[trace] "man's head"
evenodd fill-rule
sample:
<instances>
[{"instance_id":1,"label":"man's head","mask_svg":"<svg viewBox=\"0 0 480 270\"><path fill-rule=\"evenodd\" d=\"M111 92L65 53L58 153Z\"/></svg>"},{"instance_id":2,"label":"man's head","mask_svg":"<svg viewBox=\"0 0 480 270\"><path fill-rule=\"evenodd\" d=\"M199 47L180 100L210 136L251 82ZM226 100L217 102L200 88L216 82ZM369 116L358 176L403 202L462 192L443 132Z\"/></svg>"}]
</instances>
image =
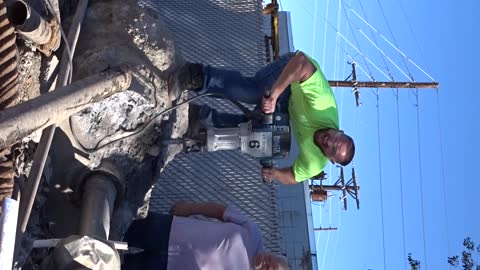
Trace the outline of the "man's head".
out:
<instances>
[{"instance_id":1,"label":"man's head","mask_svg":"<svg viewBox=\"0 0 480 270\"><path fill-rule=\"evenodd\" d=\"M253 260L253 264L254 270L289 270L290 268L287 260L285 257L276 255L269 253L258 253L254 258Z\"/></svg>"},{"instance_id":2,"label":"man's head","mask_svg":"<svg viewBox=\"0 0 480 270\"><path fill-rule=\"evenodd\" d=\"M343 166L348 165L352 160L354 156L355 150L355 146L352 138L345 134L341 130L333 129L318 129L314 134L314 142L320 149L325 156L333 163L337 163Z\"/></svg>"}]
</instances>

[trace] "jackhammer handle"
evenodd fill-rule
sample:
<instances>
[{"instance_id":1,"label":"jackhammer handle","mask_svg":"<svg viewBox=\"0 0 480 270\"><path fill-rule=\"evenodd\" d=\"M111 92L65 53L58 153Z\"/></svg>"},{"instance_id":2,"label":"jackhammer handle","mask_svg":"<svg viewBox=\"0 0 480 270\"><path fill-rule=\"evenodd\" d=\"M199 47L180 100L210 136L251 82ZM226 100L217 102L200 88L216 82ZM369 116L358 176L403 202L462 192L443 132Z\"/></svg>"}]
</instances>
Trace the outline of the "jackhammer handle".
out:
<instances>
[{"instance_id":1,"label":"jackhammer handle","mask_svg":"<svg viewBox=\"0 0 480 270\"><path fill-rule=\"evenodd\" d=\"M271 95L271 90L266 90L264 93L263 97L265 98L269 98ZM266 115L271 115L271 113L266 113L262 112Z\"/></svg>"},{"instance_id":2,"label":"jackhammer handle","mask_svg":"<svg viewBox=\"0 0 480 270\"><path fill-rule=\"evenodd\" d=\"M266 98L270 97L271 93L271 90L266 90L264 93L264 97Z\"/></svg>"},{"instance_id":3,"label":"jackhammer handle","mask_svg":"<svg viewBox=\"0 0 480 270\"><path fill-rule=\"evenodd\" d=\"M270 160L261 160L260 163L263 169L264 168L273 168L274 164L273 165L273 160L269 159ZM262 181L266 183L271 183L271 181L269 181L265 180L262 176Z\"/></svg>"},{"instance_id":4,"label":"jackhammer handle","mask_svg":"<svg viewBox=\"0 0 480 270\"><path fill-rule=\"evenodd\" d=\"M263 122L266 124L272 124L273 122L273 114L271 113L267 113L263 112L263 107L262 110L262 114ZM264 93L264 98L269 98L271 96L271 92L270 90L266 90Z\"/></svg>"}]
</instances>

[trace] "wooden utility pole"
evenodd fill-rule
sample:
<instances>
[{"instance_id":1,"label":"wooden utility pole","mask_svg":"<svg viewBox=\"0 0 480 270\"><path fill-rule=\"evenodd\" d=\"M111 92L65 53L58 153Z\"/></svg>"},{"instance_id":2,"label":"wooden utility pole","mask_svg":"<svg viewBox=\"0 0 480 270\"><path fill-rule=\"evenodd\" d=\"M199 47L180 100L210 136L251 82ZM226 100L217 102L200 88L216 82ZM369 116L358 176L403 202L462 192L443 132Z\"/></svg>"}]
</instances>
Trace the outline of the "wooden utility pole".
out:
<instances>
[{"instance_id":1,"label":"wooden utility pole","mask_svg":"<svg viewBox=\"0 0 480 270\"><path fill-rule=\"evenodd\" d=\"M330 227L326 228L318 227L320 228L315 228L312 230L317 231L328 231L337 230L337 228L334 228Z\"/></svg>"},{"instance_id":2,"label":"wooden utility pole","mask_svg":"<svg viewBox=\"0 0 480 270\"><path fill-rule=\"evenodd\" d=\"M322 183L319 185L310 185L310 189L312 194L324 192L323 196L321 201L324 201L329 197L324 195L326 195L327 191L342 191L343 195L339 198L344 201L344 210L347 210L347 199L346 201L347 194L356 200L357 209L359 209L359 194L360 186L357 185L357 181L354 168L352 168L352 178L345 183L344 173L343 171L343 167L340 167L340 175L336 182L332 185L323 185Z\"/></svg>"},{"instance_id":3,"label":"wooden utility pole","mask_svg":"<svg viewBox=\"0 0 480 270\"><path fill-rule=\"evenodd\" d=\"M270 37L273 53L273 61L278 60L279 56L279 46L278 25L278 13L279 5L277 0L272 0L271 3L267 4L263 11L263 15L270 14L271 16L271 37Z\"/></svg>"},{"instance_id":4,"label":"wooden utility pole","mask_svg":"<svg viewBox=\"0 0 480 270\"><path fill-rule=\"evenodd\" d=\"M430 89L434 89L438 90L439 82L399 82L391 81L387 82L369 81L357 81L356 74L355 64L353 61L352 66L352 73L346 80L342 81L330 80L329 83L331 87L349 87L353 88L353 92L355 96L356 102L357 107L361 105L359 98L359 88L403 88ZM349 80L350 76L353 79Z\"/></svg>"},{"instance_id":5,"label":"wooden utility pole","mask_svg":"<svg viewBox=\"0 0 480 270\"><path fill-rule=\"evenodd\" d=\"M365 81L355 81L352 80L348 81L329 81L331 87L341 87L364 88L422 88L437 89L439 85L437 82L387 82Z\"/></svg>"}]
</instances>

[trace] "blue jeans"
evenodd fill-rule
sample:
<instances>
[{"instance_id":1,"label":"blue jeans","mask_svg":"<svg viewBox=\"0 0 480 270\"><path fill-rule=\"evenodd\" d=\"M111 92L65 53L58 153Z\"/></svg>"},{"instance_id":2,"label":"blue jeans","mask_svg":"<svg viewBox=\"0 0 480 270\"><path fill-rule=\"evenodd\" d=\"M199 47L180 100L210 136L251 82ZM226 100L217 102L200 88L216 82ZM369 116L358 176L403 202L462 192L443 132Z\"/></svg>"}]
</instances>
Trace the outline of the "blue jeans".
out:
<instances>
[{"instance_id":1,"label":"blue jeans","mask_svg":"<svg viewBox=\"0 0 480 270\"><path fill-rule=\"evenodd\" d=\"M124 238L129 246L143 249L143 251L135 254L126 254L124 257L124 264L121 269L132 270L140 269L145 270L167 270L168 254L168 249L170 232L173 216L154 213L150 212L146 218L142 220L135 220L129 228Z\"/></svg>"},{"instance_id":2,"label":"blue jeans","mask_svg":"<svg viewBox=\"0 0 480 270\"><path fill-rule=\"evenodd\" d=\"M286 65L295 54L289 53L282 56L276 61L262 68L252 77L248 77L244 76L238 71L221 69L209 66L205 66L205 73L204 88L198 92L201 94L206 93L219 93L230 99L234 99L247 104L260 105L263 96L265 92L270 90ZM212 119L216 127L235 127L240 123L246 121L245 115L223 113L213 110L212 115ZM288 103L290 95L290 85L280 96L277 101L277 109L282 112L288 112Z\"/></svg>"}]
</instances>

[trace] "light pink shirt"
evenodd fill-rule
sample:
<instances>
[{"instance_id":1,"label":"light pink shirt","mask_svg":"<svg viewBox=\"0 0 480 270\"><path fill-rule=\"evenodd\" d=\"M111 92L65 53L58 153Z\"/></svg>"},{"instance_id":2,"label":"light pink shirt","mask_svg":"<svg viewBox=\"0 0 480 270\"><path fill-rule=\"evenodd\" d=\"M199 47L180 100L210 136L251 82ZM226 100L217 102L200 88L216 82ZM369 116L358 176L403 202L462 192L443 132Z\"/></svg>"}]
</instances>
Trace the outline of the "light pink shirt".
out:
<instances>
[{"instance_id":1,"label":"light pink shirt","mask_svg":"<svg viewBox=\"0 0 480 270\"><path fill-rule=\"evenodd\" d=\"M236 210L229 206L225 211L223 217L226 222L199 219L188 217L174 217L172 223L169 241L169 250L167 270L195 270L199 269L206 270L220 270L224 269L232 270L237 269L241 270L252 269L252 263L253 257L263 249L261 233L256 224L250 221L244 216Z\"/></svg>"}]
</instances>

